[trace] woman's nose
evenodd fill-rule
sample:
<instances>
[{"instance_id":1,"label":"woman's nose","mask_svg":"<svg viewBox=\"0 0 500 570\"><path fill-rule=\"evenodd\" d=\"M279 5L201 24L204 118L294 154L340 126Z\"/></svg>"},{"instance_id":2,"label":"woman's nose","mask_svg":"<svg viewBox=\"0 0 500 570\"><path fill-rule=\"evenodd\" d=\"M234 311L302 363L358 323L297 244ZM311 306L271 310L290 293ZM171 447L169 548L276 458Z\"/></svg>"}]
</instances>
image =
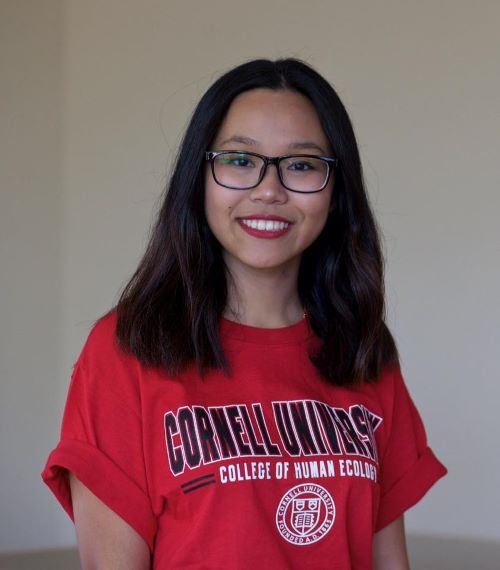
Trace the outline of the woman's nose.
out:
<instances>
[{"instance_id":1,"label":"woman's nose","mask_svg":"<svg viewBox=\"0 0 500 570\"><path fill-rule=\"evenodd\" d=\"M288 195L286 188L281 183L278 173L277 165L270 164L267 169L263 178L259 185L251 190L251 198L254 200L259 200L266 203L276 203L274 202L282 203L287 201Z\"/></svg>"}]
</instances>

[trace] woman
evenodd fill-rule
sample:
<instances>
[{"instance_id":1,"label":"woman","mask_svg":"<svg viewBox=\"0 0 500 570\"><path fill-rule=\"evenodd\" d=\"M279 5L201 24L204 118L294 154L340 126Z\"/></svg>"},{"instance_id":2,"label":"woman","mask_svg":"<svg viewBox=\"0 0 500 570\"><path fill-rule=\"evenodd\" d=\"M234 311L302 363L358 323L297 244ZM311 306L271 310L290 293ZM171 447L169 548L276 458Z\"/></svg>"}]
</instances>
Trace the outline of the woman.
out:
<instances>
[{"instance_id":1,"label":"woman","mask_svg":"<svg viewBox=\"0 0 500 570\"><path fill-rule=\"evenodd\" d=\"M83 568L256 568L408 568L402 516L445 471L426 444L425 430L400 376L396 346L384 322L383 267L377 231L364 188L358 150L348 115L332 87L306 64L292 59L276 61L255 60L227 72L205 93L194 113L179 152L175 169L145 256L116 307L96 324L74 368L59 445L50 456L43 477L75 522Z\"/></svg>"}]
</instances>

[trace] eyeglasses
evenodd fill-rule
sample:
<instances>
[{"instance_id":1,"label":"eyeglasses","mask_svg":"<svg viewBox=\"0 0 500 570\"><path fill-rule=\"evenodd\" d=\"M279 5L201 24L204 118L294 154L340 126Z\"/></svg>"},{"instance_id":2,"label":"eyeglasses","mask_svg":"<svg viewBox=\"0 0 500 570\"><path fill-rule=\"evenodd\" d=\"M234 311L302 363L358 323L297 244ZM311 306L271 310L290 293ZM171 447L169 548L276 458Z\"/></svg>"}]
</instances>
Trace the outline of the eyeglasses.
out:
<instances>
[{"instance_id":1,"label":"eyeglasses","mask_svg":"<svg viewBox=\"0 0 500 570\"><path fill-rule=\"evenodd\" d=\"M237 190L245 190L254 188L260 184L263 179L270 164L276 165L280 182L288 190L301 193L313 193L321 191L326 187L332 171L338 164L338 159L336 158L304 154L300 155L290 155L275 157L268 157L257 153L228 150L206 152L205 159L210 162L214 179L220 186Z\"/></svg>"}]
</instances>

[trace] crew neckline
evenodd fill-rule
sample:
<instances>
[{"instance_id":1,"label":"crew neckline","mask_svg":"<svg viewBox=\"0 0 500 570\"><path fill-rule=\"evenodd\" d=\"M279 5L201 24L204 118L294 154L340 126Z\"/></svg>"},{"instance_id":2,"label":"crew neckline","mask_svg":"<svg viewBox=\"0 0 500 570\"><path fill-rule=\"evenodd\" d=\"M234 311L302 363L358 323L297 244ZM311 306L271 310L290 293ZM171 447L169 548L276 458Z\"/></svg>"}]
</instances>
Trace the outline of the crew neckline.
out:
<instances>
[{"instance_id":1,"label":"crew neckline","mask_svg":"<svg viewBox=\"0 0 500 570\"><path fill-rule=\"evenodd\" d=\"M257 344L270 345L295 343L307 340L312 334L307 317L292 325L278 328L264 328L245 325L222 317L220 325L221 331L221 335L224 337Z\"/></svg>"}]
</instances>

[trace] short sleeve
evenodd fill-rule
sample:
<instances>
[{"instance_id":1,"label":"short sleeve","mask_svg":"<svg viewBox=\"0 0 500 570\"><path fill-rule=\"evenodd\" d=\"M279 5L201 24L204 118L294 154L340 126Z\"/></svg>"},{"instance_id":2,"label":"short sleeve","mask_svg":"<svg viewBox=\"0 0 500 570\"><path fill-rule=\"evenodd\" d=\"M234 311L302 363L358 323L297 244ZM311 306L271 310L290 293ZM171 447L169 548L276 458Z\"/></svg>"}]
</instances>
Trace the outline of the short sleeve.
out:
<instances>
[{"instance_id":1,"label":"short sleeve","mask_svg":"<svg viewBox=\"0 0 500 570\"><path fill-rule=\"evenodd\" d=\"M114 336L115 328L115 317L109 314L95 325L73 370L62 425L60 442L50 455L41 477L73 520L73 511L68 476L71 471L89 490L138 532L152 550L156 527L156 521L148 495L142 436L141 394L138 380L139 364L133 357L123 354L116 345Z\"/></svg>"},{"instance_id":2,"label":"short sleeve","mask_svg":"<svg viewBox=\"0 0 500 570\"><path fill-rule=\"evenodd\" d=\"M447 473L446 468L441 464L427 444L427 437L421 417L409 394L399 369L390 372L383 381L385 393L385 401L391 408L386 415L387 442L381 458L380 475L381 495L375 531L378 531L395 520L420 500L435 482Z\"/></svg>"}]
</instances>

